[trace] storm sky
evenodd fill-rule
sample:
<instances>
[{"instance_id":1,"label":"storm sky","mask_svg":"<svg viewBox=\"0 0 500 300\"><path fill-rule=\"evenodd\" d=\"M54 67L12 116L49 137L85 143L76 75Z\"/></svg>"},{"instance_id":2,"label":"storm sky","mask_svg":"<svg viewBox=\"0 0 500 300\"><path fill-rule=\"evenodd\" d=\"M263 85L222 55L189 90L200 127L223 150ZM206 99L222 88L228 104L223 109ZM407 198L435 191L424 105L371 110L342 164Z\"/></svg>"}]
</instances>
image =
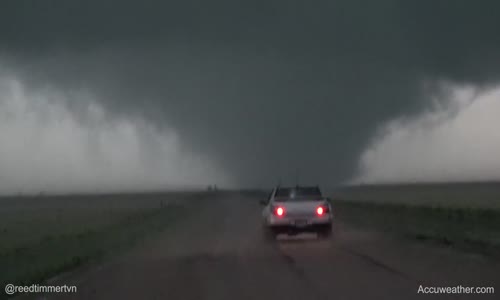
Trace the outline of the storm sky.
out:
<instances>
[{"instance_id":1,"label":"storm sky","mask_svg":"<svg viewBox=\"0 0 500 300\"><path fill-rule=\"evenodd\" d=\"M496 128L500 128L500 86L500 3L496 1L300 1L296 0L236 1L81 1L59 0L33 1L18 0L0 2L0 191L159 189L163 187L213 184L235 187L269 186L280 181L332 185L347 182L500 180L500 137Z\"/></svg>"}]
</instances>

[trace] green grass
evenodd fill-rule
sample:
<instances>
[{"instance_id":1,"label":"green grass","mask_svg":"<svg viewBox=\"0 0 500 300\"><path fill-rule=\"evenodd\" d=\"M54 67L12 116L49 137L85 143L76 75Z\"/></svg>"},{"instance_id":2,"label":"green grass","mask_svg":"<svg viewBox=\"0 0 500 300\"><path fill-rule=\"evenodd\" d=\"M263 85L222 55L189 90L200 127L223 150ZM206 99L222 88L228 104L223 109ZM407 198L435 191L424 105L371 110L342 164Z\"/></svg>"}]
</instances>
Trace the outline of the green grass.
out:
<instances>
[{"instance_id":1,"label":"green grass","mask_svg":"<svg viewBox=\"0 0 500 300\"><path fill-rule=\"evenodd\" d=\"M437 206L454 208L500 209L500 183L437 183L433 184L402 184L380 185L366 185L341 187L334 190L332 197L355 202L362 202L396 204L400 204L420 206Z\"/></svg>"},{"instance_id":2,"label":"green grass","mask_svg":"<svg viewBox=\"0 0 500 300\"><path fill-rule=\"evenodd\" d=\"M430 241L439 243L443 245L452 246L465 250L496 256L500 254L500 210L496 209L461 207L451 207L423 205L418 205L414 202L409 204L382 202L352 201L336 199L334 203L334 208L338 217L344 222L358 226L389 232L421 241Z\"/></svg>"},{"instance_id":3,"label":"green grass","mask_svg":"<svg viewBox=\"0 0 500 300\"><path fill-rule=\"evenodd\" d=\"M10 283L17 285L41 284L47 279L91 261L98 260L131 247L140 241L161 231L183 214L193 200L206 198L207 195L198 193L168 193L164 194L89 196L53 197L0 198L0 286ZM0 299L6 296L2 293Z\"/></svg>"}]
</instances>

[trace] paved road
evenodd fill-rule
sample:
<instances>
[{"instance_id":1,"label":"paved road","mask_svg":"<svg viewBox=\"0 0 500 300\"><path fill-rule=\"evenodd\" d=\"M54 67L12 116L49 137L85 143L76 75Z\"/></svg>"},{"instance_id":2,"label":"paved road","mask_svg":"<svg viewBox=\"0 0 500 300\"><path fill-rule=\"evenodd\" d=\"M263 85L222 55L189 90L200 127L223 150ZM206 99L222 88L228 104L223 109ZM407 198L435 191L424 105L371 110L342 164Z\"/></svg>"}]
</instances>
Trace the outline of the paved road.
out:
<instances>
[{"instance_id":1,"label":"paved road","mask_svg":"<svg viewBox=\"0 0 500 300\"><path fill-rule=\"evenodd\" d=\"M455 285L494 286L500 294L500 266L480 257L458 253L451 250L405 241L398 241L377 233L360 231L338 223L332 240L317 240L313 235L291 238L281 237L276 243L264 241L261 233L259 200L235 194L217 199L213 205L196 207L188 219L182 220L167 230L160 238L106 264L75 275L70 279L60 279L65 283L75 283L79 289L77 294L58 296L62 299L250 299L459 299L494 299L495 295L453 295L448 297L416 294L420 285L427 286Z\"/></svg>"}]
</instances>

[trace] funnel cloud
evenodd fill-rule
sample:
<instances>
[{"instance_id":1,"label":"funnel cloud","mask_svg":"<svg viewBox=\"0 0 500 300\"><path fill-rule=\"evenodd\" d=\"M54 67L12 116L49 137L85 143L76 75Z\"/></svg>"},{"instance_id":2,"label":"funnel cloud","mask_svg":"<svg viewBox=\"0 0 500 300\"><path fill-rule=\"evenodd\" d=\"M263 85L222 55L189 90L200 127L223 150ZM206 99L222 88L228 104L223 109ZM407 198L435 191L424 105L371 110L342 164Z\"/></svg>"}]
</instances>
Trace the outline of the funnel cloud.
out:
<instances>
[{"instance_id":1,"label":"funnel cloud","mask_svg":"<svg viewBox=\"0 0 500 300\"><path fill-rule=\"evenodd\" d=\"M279 182L307 183L331 186L344 182L488 180L498 180L500 168L494 161L498 137L494 132L500 123L491 116L497 107L500 78L500 21L496 13L500 8L498 1L315 1L195 1L39 1L3 1L0 5L0 55L2 108L0 159L0 190L7 192L23 189L36 190L156 189L168 186L217 184L230 187L266 187ZM12 111L4 119L6 106Z\"/></svg>"}]
</instances>

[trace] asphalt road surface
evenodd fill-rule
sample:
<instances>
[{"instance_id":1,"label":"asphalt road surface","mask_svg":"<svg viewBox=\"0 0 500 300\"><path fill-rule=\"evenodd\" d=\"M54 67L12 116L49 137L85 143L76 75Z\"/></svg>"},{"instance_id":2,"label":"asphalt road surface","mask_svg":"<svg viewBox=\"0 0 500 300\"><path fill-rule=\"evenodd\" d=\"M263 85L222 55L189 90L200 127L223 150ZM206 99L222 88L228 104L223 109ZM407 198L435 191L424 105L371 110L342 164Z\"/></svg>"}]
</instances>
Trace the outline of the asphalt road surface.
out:
<instances>
[{"instance_id":1,"label":"asphalt road surface","mask_svg":"<svg viewBox=\"0 0 500 300\"><path fill-rule=\"evenodd\" d=\"M277 242L266 242L262 234L260 219L261 208L257 199L236 194L221 197L212 204L195 206L187 218L175 223L158 238L104 264L58 279L60 284L74 284L79 288L76 294L54 295L50 299L241 299L454 299L500 299L500 265L485 258L432 245L395 239L376 232L358 230L337 222L332 239L319 241L314 235L290 237L279 237ZM434 295L418 293L419 286L425 287L444 286L494 286L495 295L473 294Z\"/></svg>"}]
</instances>

